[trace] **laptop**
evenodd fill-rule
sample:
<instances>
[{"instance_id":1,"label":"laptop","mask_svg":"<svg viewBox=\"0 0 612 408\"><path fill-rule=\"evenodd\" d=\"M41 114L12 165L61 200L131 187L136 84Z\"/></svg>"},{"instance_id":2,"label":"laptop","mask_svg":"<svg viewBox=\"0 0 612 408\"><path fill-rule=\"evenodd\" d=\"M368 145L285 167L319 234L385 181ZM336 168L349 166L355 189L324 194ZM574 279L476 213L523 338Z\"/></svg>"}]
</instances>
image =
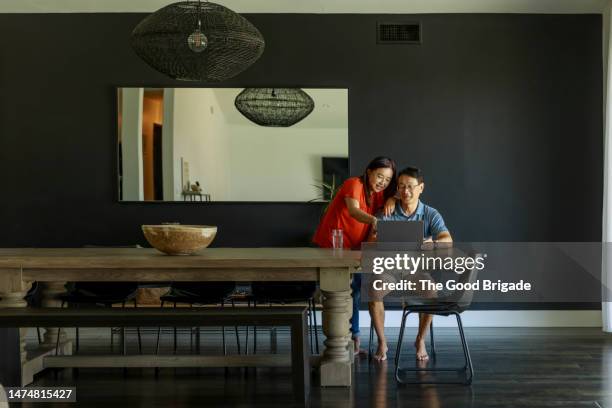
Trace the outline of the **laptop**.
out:
<instances>
[{"instance_id":1,"label":"laptop","mask_svg":"<svg viewBox=\"0 0 612 408\"><path fill-rule=\"evenodd\" d=\"M419 249L424 240L424 221L379 221L377 224L377 243L396 243L400 244L407 249Z\"/></svg>"}]
</instances>

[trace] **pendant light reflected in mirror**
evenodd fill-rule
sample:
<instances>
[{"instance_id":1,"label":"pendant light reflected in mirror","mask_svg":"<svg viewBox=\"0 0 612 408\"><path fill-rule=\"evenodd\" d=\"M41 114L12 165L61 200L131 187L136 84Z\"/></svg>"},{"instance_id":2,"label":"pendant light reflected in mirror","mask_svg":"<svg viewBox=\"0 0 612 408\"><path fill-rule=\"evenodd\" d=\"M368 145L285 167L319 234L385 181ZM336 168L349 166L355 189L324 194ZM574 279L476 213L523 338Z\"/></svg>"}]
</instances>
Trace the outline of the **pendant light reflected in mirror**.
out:
<instances>
[{"instance_id":1,"label":"pendant light reflected in mirror","mask_svg":"<svg viewBox=\"0 0 612 408\"><path fill-rule=\"evenodd\" d=\"M308 116L314 110L314 101L308 94L301 89L297 88L246 88L235 98L235 106L246 118L259 125L273 127L288 127L294 125Z\"/></svg>"}]
</instances>

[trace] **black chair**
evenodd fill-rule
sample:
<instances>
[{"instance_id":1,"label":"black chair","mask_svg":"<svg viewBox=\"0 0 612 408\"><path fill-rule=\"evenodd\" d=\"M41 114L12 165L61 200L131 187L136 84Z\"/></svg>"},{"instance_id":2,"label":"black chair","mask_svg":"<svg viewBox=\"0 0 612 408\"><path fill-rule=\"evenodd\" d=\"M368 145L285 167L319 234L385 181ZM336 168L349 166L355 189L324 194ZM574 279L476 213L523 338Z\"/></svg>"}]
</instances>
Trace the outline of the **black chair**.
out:
<instances>
[{"instance_id":1,"label":"black chair","mask_svg":"<svg viewBox=\"0 0 612 408\"><path fill-rule=\"evenodd\" d=\"M473 291L458 290L450 293L445 293L434 299L421 299L418 303L412 304L406 304L403 309L402 319L397 347L395 357L395 377L398 382L404 384L463 384L467 385L471 384L474 376L474 372L472 362L464 332L460 314L469 308L473 297ZM400 359L403 340L405 330L406 320L411 313L423 313L432 314L438 316L455 316L457 323L462 346L465 363L462 367L400 368ZM401 377L400 372L452 372L465 374L465 379L460 381L452 380L448 381L426 380L407 380ZM478 270L474 269L464 272L457 281L463 283L472 283L476 281ZM435 354L433 354L433 360L435 360Z\"/></svg>"},{"instance_id":2,"label":"black chair","mask_svg":"<svg viewBox=\"0 0 612 408\"><path fill-rule=\"evenodd\" d=\"M127 302L133 302L134 307L138 307L136 298L138 290L138 283L132 282L120 282L116 283L102 282L76 282L66 285L69 287L67 292L58 296L63 309L64 305L78 307L87 306L96 306L111 307L116 304L121 304L124 309ZM127 355L127 348L125 332L125 328L121 327L120 330L122 345L122 353ZM142 353L142 341L140 329L138 326L137 329L139 352ZM76 352L78 353L80 347L79 336L79 328L76 326ZM114 329L111 328L111 348L113 347ZM59 335L56 341L56 354L58 353L59 343Z\"/></svg>"},{"instance_id":3,"label":"black chair","mask_svg":"<svg viewBox=\"0 0 612 408\"><path fill-rule=\"evenodd\" d=\"M233 308L235 305L230 296L234 291L236 286L235 282L176 282L171 285L169 292L160 297L161 308L167 303L171 303L175 309L178 304L189 304L191 308L195 305L211 305L220 304L223 308L226 302L230 302ZM225 336L225 327L221 327L222 335L223 354L227 355L227 350ZM200 327L196 327L196 350L199 354L200 348ZM161 327L158 327L156 346L156 354L158 354L160 346ZM177 326L173 327L174 341L174 355L177 351ZM240 344L238 328L236 325L235 330L236 340L238 353L240 354ZM193 339L193 331L190 330L191 339Z\"/></svg>"},{"instance_id":4,"label":"black chair","mask_svg":"<svg viewBox=\"0 0 612 408\"><path fill-rule=\"evenodd\" d=\"M253 302L253 307L257 307L258 304L277 304L308 303L308 317L311 354L319 354L319 350L316 313L316 303L314 299L314 295L316 291L316 283L307 281L305 282L298 281L294 282L255 282L251 283L252 293L248 303ZM254 347L253 352L256 353L257 349L257 327L254 325ZM247 329L247 351L248 349L248 327Z\"/></svg>"},{"instance_id":5,"label":"black chair","mask_svg":"<svg viewBox=\"0 0 612 408\"><path fill-rule=\"evenodd\" d=\"M133 302L134 307L138 307L136 298L138 289L138 282L70 282L66 284L67 292L59 295L58 298L61 302L62 309L66 305L79 307L100 305L106 307L111 307L115 304L121 304L124 309L127 302ZM85 245L83 248L143 248L139 245L112 246ZM124 327L119 329L122 345L122 353L127 355L126 332ZM141 328L137 327L139 353L142 353L142 341L140 329ZM79 328L76 326L76 351L79 352ZM114 345L114 339L115 329L111 327L111 350ZM59 343L59 335L56 341L56 354L58 353Z\"/></svg>"}]
</instances>

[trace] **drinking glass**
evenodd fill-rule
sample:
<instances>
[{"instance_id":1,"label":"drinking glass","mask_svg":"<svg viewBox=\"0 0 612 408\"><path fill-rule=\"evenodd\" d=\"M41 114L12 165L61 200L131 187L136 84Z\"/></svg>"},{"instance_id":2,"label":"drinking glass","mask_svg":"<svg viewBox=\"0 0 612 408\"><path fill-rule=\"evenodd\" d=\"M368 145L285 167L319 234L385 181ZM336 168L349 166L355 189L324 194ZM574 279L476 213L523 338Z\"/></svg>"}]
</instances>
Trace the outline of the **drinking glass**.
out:
<instances>
[{"instance_id":1,"label":"drinking glass","mask_svg":"<svg viewBox=\"0 0 612 408\"><path fill-rule=\"evenodd\" d=\"M342 249L343 247L343 230L341 229L333 229L331 235L332 233L332 247L335 249Z\"/></svg>"}]
</instances>

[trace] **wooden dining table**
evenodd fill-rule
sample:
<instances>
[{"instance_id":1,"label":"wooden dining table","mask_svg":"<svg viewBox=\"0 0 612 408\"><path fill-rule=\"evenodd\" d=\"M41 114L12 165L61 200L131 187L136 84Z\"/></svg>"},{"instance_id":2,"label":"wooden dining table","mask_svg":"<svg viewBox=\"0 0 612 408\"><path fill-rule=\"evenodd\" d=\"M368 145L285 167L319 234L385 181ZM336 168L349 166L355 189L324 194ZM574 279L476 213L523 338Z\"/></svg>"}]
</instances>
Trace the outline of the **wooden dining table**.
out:
<instances>
[{"instance_id":1,"label":"wooden dining table","mask_svg":"<svg viewBox=\"0 0 612 408\"><path fill-rule=\"evenodd\" d=\"M250 282L261 281L318 281L322 296L322 324L325 337L323 350L319 360L321 386L351 386L352 358L352 348L349 332L349 319L352 313L352 307L350 287L351 275L360 267L360 251L307 248L206 248L191 256L167 256L154 249L136 248L0 248L0 308L24 308L28 306L24 298L35 280L42 288L42 307L60 307L58 295L63 292L65 283L71 281L100 281L117 282L124 281L148 283L155 282L226 281ZM50 327L45 329L43 339L37 350L26 350L25 339L27 328L0 328L0 343L8 338L18 336L19 344L18 350L0 350L0 358L19 364L22 375L22 385L32 382L33 375L45 368L44 359L50 357L54 350L58 337L64 354L71 354L72 347L63 329Z\"/></svg>"}]
</instances>

